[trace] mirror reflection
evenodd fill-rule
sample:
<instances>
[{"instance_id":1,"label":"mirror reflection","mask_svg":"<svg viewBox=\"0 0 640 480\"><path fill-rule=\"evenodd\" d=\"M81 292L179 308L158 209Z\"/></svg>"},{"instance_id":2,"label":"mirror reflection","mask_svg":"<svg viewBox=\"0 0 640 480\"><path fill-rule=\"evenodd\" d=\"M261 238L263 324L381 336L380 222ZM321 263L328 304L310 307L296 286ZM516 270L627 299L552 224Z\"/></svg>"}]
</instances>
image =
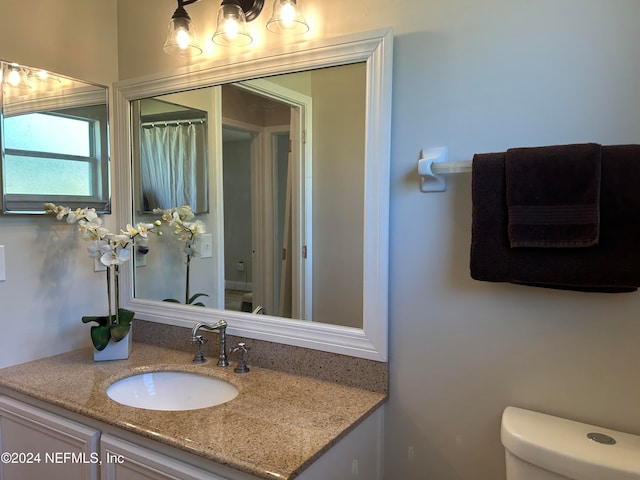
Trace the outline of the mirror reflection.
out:
<instances>
[{"instance_id":1,"label":"mirror reflection","mask_svg":"<svg viewBox=\"0 0 640 480\"><path fill-rule=\"evenodd\" d=\"M43 202L48 201L62 203L74 207L93 207L102 214L110 211L109 184L108 88L39 69L2 61L0 65L2 70L2 180L1 184L2 192L3 213L43 213Z\"/></svg>"},{"instance_id":2,"label":"mirror reflection","mask_svg":"<svg viewBox=\"0 0 640 480\"><path fill-rule=\"evenodd\" d=\"M207 112L151 98L139 100L140 120L139 140L140 146L140 212L151 213L157 209L165 210L177 206L190 205L195 213L208 213L207 158Z\"/></svg>"},{"instance_id":3,"label":"mirror reflection","mask_svg":"<svg viewBox=\"0 0 640 480\"><path fill-rule=\"evenodd\" d=\"M188 222L202 223L192 259L187 263L184 240L169 227L161 239L151 239L147 255L137 254L134 286L136 298L156 300L176 299L185 304L195 295L205 307L258 313L302 320L363 328L363 262L365 138L366 122L366 64L362 62L215 86L132 101L133 181L134 221L147 221L163 210L189 205L195 214Z\"/></svg>"}]
</instances>

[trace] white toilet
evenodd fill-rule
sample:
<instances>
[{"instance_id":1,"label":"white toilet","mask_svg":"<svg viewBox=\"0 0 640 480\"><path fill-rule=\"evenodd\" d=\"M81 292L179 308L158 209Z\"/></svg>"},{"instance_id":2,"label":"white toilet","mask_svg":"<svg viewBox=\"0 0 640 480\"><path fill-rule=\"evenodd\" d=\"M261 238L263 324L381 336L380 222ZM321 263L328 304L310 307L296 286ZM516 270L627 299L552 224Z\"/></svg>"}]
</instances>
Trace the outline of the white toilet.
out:
<instances>
[{"instance_id":1,"label":"white toilet","mask_svg":"<svg viewBox=\"0 0 640 480\"><path fill-rule=\"evenodd\" d=\"M506 407L502 416L501 439L505 448L507 480L640 480L640 436L628 434L513 407Z\"/></svg>"}]
</instances>

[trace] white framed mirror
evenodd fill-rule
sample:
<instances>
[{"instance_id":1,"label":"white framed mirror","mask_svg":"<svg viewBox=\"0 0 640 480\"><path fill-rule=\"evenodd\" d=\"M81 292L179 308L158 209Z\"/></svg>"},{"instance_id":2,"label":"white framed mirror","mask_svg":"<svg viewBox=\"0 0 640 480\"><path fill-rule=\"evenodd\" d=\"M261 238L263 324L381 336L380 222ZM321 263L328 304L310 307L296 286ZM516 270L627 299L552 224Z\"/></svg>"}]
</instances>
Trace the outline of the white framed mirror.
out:
<instances>
[{"instance_id":1,"label":"white framed mirror","mask_svg":"<svg viewBox=\"0 0 640 480\"><path fill-rule=\"evenodd\" d=\"M115 153L120 165L118 172L118 213L120 222L128 223L137 217L136 200L141 194L133 187L139 183L135 173L139 148L135 141L139 126L134 112L142 99L176 101L176 94L212 88L211 98L222 98L222 86L285 99L298 97L275 93L265 85L275 84L274 78L299 72L329 71L340 66L363 65L365 74L360 88L364 99L362 157L358 177L344 178L356 202L361 205L356 234L360 247L346 253L357 257L359 268L355 294L348 302L357 306L353 321L336 322L314 307L325 305L339 306L347 304L331 300L339 294L301 294L292 315L267 310L267 315L227 308L230 302L224 300L224 262L237 266L239 257L226 258L221 254L211 267L209 280L220 299L203 308L190 305L163 302L160 297L155 298L140 280L151 271L149 263L135 274L135 262L126 263L120 279L122 307L136 311L136 318L162 323L188 327L199 321L214 322L222 318L228 322L230 334L381 361L387 361L389 155L392 54L392 34L390 28L315 42L305 43L299 50L285 49L254 58L245 58L233 64L208 64L195 70L186 68L164 75L156 75L122 81L115 84ZM297 275L307 275L307 285L319 283L314 280L323 268L339 281L346 249L334 246L323 257L313 251L312 230L321 230L330 237L332 232L318 226L313 208L311 190L317 188L311 179L311 166L324 160L310 147L314 133L308 119L301 122L301 162L294 172L308 188L294 189L296 200L292 205L303 226L294 229L301 237L294 240L292 249L309 253L309 259L301 262ZM239 131L248 129L242 119L226 118L220 111L209 116L209 168L213 177L218 169L221 183L223 128ZM217 246L224 241L215 237L216 232L226 232L221 206L234 200L224 198L223 188L210 188L210 210L207 216L213 235L213 252L229 250ZM296 112L305 112L306 100L283 100ZM253 245L272 242L269 236L258 236ZM323 105L314 98L307 103L319 110ZM267 268L264 262L258 262L254 269ZM268 286L264 289L272 296L274 291ZM303 138L309 137L308 148Z\"/></svg>"}]
</instances>

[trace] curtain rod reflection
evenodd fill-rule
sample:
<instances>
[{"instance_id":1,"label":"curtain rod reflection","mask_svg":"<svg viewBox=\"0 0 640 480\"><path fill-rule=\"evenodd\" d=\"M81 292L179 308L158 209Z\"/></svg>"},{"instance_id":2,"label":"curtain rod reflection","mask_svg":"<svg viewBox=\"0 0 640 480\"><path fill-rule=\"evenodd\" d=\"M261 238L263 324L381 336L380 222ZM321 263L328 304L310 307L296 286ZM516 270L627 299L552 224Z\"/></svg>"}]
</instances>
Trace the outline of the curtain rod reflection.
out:
<instances>
[{"instance_id":1,"label":"curtain rod reflection","mask_svg":"<svg viewBox=\"0 0 640 480\"><path fill-rule=\"evenodd\" d=\"M151 122L145 122L141 123L141 127L147 129L156 128L160 128L172 126L180 126L185 125L198 124L202 125L207 123L207 119L205 118L196 119L182 120L167 121Z\"/></svg>"}]
</instances>

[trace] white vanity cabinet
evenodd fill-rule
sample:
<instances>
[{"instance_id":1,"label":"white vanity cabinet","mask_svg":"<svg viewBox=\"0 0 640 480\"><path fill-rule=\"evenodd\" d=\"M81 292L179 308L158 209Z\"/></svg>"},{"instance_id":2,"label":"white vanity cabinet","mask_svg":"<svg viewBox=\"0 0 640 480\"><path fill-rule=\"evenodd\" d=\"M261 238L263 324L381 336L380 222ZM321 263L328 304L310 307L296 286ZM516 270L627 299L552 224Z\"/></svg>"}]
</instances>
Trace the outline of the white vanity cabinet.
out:
<instances>
[{"instance_id":1,"label":"white vanity cabinet","mask_svg":"<svg viewBox=\"0 0 640 480\"><path fill-rule=\"evenodd\" d=\"M88 417L83 425L84 417L72 416L73 420L48 411L46 403L38 402L40 408L0 395L0 451L3 456L0 465L0 480L31 480L36 478L46 480L155 480L258 480L258 478L200 458L197 464L192 463L193 458L178 449L163 446L155 449L156 443L145 438L133 439L117 429L108 428L106 432ZM383 408L379 408L300 474L295 480L381 480L381 445L383 417ZM128 438L120 438L119 433Z\"/></svg>"},{"instance_id":2,"label":"white vanity cabinet","mask_svg":"<svg viewBox=\"0 0 640 480\"><path fill-rule=\"evenodd\" d=\"M99 480L99 463L98 448L100 436L100 431L6 397L0 396L0 450L2 457L0 463L0 480L30 480L35 479L58 480Z\"/></svg>"}]
</instances>

